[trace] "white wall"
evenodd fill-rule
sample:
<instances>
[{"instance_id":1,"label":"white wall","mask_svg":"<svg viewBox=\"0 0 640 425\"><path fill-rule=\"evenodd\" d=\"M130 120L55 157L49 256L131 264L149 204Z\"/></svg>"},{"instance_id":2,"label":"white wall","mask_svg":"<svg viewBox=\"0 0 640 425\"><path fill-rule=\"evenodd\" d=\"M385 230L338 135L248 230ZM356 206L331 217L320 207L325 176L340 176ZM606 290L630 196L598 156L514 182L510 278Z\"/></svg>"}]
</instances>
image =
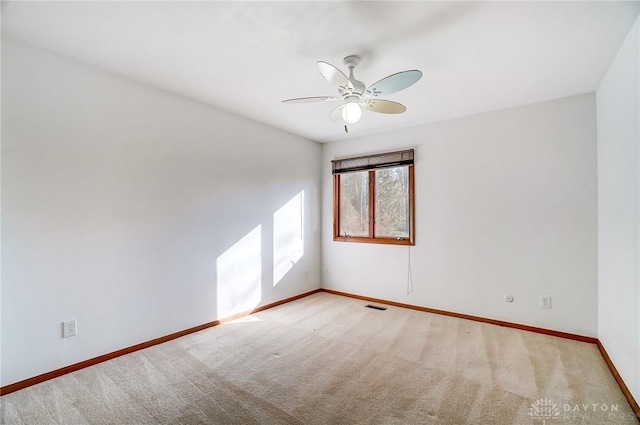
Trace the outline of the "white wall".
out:
<instances>
[{"instance_id":1,"label":"white wall","mask_svg":"<svg viewBox=\"0 0 640 425\"><path fill-rule=\"evenodd\" d=\"M320 145L177 96L148 87L3 38L2 61L2 205L2 386L51 370L207 322L252 306L269 303L320 287ZM79 336L61 339L61 321L77 318ZM285 275L274 287L274 261L279 263L278 276Z\"/></svg>"},{"instance_id":2,"label":"white wall","mask_svg":"<svg viewBox=\"0 0 640 425\"><path fill-rule=\"evenodd\" d=\"M598 298L599 318L598 336L635 399L640 401L640 68L639 64L640 40L639 21L637 20L602 81L597 91L598 181L598 273L599 277Z\"/></svg>"},{"instance_id":3,"label":"white wall","mask_svg":"<svg viewBox=\"0 0 640 425\"><path fill-rule=\"evenodd\" d=\"M407 296L408 247L334 242L328 230L322 235L323 286L340 291L591 336L597 333L597 229L595 96L591 93L579 96L416 127L394 132L323 144L323 229L330 229L332 224L332 190L330 164L331 159L412 147L416 148L416 244L411 250L413 268L414 292ZM542 294L552 296L552 309L539 309L539 298ZM512 294L516 301L508 305L503 299L505 294Z\"/></svg>"}]
</instances>

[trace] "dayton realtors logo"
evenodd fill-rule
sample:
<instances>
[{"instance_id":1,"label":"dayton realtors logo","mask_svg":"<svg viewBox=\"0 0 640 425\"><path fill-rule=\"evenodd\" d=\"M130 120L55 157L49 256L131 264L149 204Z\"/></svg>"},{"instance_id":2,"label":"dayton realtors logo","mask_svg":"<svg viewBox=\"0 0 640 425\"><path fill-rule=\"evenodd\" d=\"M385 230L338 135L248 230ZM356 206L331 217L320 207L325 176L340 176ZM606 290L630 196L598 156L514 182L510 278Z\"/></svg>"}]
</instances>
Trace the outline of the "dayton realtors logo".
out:
<instances>
[{"instance_id":1,"label":"dayton realtors logo","mask_svg":"<svg viewBox=\"0 0 640 425\"><path fill-rule=\"evenodd\" d=\"M535 420L542 420L543 425L546 424L546 420L553 420L558 418L560 414L560 410L556 404L552 401L548 399L539 399L531 404L529 415Z\"/></svg>"},{"instance_id":2,"label":"dayton realtors logo","mask_svg":"<svg viewBox=\"0 0 640 425\"><path fill-rule=\"evenodd\" d=\"M532 403L529 409L529 415L536 421L542 421L543 425L552 420L569 421L573 422L578 421L592 423L612 422L621 423L636 423L635 414L620 412L618 404L590 403L571 404L565 403L559 406L550 399L539 399Z\"/></svg>"},{"instance_id":3,"label":"dayton realtors logo","mask_svg":"<svg viewBox=\"0 0 640 425\"><path fill-rule=\"evenodd\" d=\"M636 415L632 412L621 412L618 404L594 403L589 403L571 404L565 403L563 406L563 419L569 421L577 421L593 423L612 422L621 423L636 424Z\"/></svg>"}]
</instances>

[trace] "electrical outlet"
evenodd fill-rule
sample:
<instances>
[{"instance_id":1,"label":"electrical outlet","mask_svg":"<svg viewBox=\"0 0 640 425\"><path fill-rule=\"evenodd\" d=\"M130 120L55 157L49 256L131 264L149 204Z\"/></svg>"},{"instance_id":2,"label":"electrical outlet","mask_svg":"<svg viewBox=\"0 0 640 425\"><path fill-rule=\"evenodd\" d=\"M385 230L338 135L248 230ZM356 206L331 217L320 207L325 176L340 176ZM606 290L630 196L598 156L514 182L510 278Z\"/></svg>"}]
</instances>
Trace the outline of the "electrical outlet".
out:
<instances>
[{"instance_id":1,"label":"electrical outlet","mask_svg":"<svg viewBox=\"0 0 640 425\"><path fill-rule=\"evenodd\" d=\"M76 321L75 319L70 321L66 321L62 323L62 330L63 328L62 335L63 333L62 338L66 338L77 335L77 319Z\"/></svg>"},{"instance_id":2,"label":"electrical outlet","mask_svg":"<svg viewBox=\"0 0 640 425\"><path fill-rule=\"evenodd\" d=\"M540 308L544 308L551 309L551 296L545 295L541 295L540 298Z\"/></svg>"}]
</instances>

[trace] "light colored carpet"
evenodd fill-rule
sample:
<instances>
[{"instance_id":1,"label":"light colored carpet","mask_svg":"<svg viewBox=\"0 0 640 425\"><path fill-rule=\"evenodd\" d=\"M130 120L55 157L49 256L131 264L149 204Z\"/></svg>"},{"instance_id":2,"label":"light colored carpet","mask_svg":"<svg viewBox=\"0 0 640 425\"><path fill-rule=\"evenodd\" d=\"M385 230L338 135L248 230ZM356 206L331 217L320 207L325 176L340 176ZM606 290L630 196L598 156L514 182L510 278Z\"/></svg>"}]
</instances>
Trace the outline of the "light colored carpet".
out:
<instances>
[{"instance_id":1,"label":"light colored carpet","mask_svg":"<svg viewBox=\"0 0 640 425\"><path fill-rule=\"evenodd\" d=\"M91 367L0 398L2 424L324 424L543 424L606 424L637 424L632 412L595 345L454 318L393 307L383 312L363 307L366 302L322 292L263 312ZM546 410L539 399L548 400Z\"/></svg>"}]
</instances>

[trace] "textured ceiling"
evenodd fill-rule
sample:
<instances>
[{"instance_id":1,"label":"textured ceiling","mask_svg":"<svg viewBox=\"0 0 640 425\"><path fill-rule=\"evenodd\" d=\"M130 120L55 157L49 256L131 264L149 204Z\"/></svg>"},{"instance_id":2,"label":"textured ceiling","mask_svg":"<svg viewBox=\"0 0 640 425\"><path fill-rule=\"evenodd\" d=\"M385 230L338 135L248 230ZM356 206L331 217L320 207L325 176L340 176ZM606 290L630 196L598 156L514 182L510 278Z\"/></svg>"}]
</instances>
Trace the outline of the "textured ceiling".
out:
<instances>
[{"instance_id":1,"label":"textured ceiling","mask_svg":"<svg viewBox=\"0 0 640 425\"><path fill-rule=\"evenodd\" d=\"M594 91L638 14L639 2L259 2L2 2L2 34L121 75L227 110L312 140L329 141ZM386 97L405 104L409 110L401 115L386 115L365 111L362 121L351 126L348 136L339 122L329 121L328 114L338 103L282 104L281 99L309 96L336 95L338 91L319 74L315 61L323 60L343 69L342 57L355 53L364 56L355 77L369 84L392 73L409 69L421 69L425 76L411 88Z\"/></svg>"}]
</instances>

